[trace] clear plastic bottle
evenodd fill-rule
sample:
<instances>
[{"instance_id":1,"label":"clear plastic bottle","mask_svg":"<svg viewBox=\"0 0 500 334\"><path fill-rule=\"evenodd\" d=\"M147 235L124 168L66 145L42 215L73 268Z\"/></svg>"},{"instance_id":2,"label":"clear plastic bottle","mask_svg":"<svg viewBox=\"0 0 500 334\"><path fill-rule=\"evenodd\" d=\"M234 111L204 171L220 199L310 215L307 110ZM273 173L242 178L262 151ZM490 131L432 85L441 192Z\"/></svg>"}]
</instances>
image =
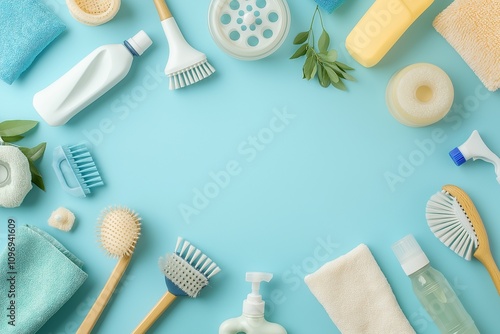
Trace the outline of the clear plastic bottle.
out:
<instances>
[{"instance_id":1,"label":"clear plastic bottle","mask_svg":"<svg viewBox=\"0 0 500 334\"><path fill-rule=\"evenodd\" d=\"M463 306L447 280L442 274L431 266L428 259L413 236L409 235L394 244L392 248L406 274L410 277L415 295L429 314L442 334L480 334L472 319Z\"/></svg>"}]
</instances>

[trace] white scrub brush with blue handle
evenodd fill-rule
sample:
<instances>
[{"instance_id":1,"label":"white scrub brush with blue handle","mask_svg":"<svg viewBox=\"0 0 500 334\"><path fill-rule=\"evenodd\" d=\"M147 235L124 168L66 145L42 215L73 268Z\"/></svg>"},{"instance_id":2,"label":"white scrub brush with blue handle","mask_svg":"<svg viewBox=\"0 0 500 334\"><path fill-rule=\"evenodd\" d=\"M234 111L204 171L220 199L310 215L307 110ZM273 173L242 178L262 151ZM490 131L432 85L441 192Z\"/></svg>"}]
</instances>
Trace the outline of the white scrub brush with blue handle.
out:
<instances>
[{"instance_id":1,"label":"white scrub brush with blue handle","mask_svg":"<svg viewBox=\"0 0 500 334\"><path fill-rule=\"evenodd\" d=\"M160 258L159 263L160 269L164 273L166 283L168 290L150 312L132 333L135 334L142 334L147 332L148 330L161 315L172 303L177 297L186 296L193 298L197 297L202 289L208 285L209 279L219 273L220 269L215 262L214 262L189 242L179 237L176 245L175 252L167 254L165 258Z\"/></svg>"},{"instance_id":2,"label":"white scrub brush with blue handle","mask_svg":"<svg viewBox=\"0 0 500 334\"><path fill-rule=\"evenodd\" d=\"M163 29L167 38L169 45L169 56L165 70L165 73L169 78L170 83L168 87L172 90L181 88L193 84L206 78L215 72L215 69L208 63L206 55L190 46L185 39L180 30L167 5L164 0L154 0L155 5L159 15Z\"/></svg>"}]
</instances>

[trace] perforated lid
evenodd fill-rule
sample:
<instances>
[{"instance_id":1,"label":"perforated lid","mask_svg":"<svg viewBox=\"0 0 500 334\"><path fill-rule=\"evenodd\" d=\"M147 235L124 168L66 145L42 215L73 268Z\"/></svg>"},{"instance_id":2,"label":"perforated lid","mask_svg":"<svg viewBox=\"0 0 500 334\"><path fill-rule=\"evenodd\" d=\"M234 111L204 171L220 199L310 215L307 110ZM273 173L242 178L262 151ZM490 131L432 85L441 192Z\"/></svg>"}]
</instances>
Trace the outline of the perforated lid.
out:
<instances>
[{"instance_id":1,"label":"perforated lid","mask_svg":"<svg viewBox=\"0 0 500 334\"><path fill-rule=\"evenodd\" d=\"M209 11L209 28L212 36L217 45L224 51L233 57L244 60L255 60L263 58L273 53L281 46L289 32L290 24L290 12L286 0L212 0Z\"/></svg>"}]
</instances>

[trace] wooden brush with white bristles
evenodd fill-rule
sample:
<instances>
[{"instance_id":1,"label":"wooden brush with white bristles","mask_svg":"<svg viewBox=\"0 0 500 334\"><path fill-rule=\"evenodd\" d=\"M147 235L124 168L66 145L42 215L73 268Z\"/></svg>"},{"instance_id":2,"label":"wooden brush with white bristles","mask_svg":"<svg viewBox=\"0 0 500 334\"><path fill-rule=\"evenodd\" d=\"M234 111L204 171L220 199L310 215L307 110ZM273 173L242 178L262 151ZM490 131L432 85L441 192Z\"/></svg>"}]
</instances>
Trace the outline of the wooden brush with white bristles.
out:
<instances>
[{"instance_id":1,"label":"wooden brush with white bristles","mask_svg":"<svg viewBox=\"0 0 500 334\"><path fill-rule=\"evenodd\" d=\"M193 245L179 237L176 246L174 253L167 254L165 258L160 258L159 263L160 269L164 273L166 283L168 290L150 312L133 332L133 334L146 333L147 331L176 298L182 296L197 297L202 289L207 286L210 278L220 272L220 267Z\"/></svg>"},{"instance_id":2,"label":"wooden brush with white bristles","mask_svg":"<svg viewBox=\"0 0 500 334\"><path fill-rule=\"evenodd\" d=\"M500 272L492 256L489 244L487 233L481 218L477 210L469 196L459 187L452 185L444 185L442 190L431 197L427 204L426 211L426 216L428 224L431 230L439 240L456 253L467 260L471 260L472 255L481 262L487 269L499 294L500 294Z\"/></svg>"},{"instance_id":3,"label":"wooden brush with white bristles","mask_svg":"<svg viewBox=\"0 0 500 334\"><path fill-rule=\"evenodd\" d=\"M170 90L182 88L200 81L206 78L216 71L208 62L205 54L195 49L187 43L180 30L167 5L164 0L154 0L155 5L160 18L163 29L168 41L169 47L169 56L165 70L165 74L169 77L169 86Z\"/></svg>"},{"instance_id":4,"label":"wooden brush with white bristles","mask_svg":"<svg viewBox=\"0 0 500 334\"><path fill-rule=\"evenodd\" d=\"M127 208L121 207L111 207L104 210L98 220L97 231L98 237L100 244L109 256L119 258L119 260L105 285L97 299L79 328L76 334L87 334L91 332L98 320L119 282L129 264L135 248L136 243L140 235L141 227L140 221L141 219L135 212Z\"/></svg>"}]
</instances>

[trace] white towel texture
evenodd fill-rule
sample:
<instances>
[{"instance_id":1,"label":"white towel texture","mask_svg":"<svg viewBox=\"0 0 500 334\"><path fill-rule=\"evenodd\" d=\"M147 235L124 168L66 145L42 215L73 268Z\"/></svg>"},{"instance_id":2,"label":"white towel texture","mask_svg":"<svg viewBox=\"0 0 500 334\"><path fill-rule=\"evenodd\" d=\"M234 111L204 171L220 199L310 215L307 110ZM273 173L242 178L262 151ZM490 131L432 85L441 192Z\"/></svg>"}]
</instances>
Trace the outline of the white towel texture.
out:
<instances>
[{"instance_id":1,"label":"white towel texture","mask_svg":"<svg viewBox=\"0 0 500 334\"><path fill-rule=\"evenodd\" d=\"M343 334L398 334L415 333L402 311L387 280L367 246L362 244L348 253L324 265L317 271L305 277L305 281L312 293L322 305L334 323Z\"/></svg>"},{"instance_id":2,"label":"white towel texture","mask_svg":"<svg viewBox=\"0 0 500 334\"><path fill-rule=\"evenodd\" d=\"M456 0L436 17L433 23L435 28L460 55L488 89L494 91L500 88L500 6L499 0Z\"/></svg>"}]
</instances>

